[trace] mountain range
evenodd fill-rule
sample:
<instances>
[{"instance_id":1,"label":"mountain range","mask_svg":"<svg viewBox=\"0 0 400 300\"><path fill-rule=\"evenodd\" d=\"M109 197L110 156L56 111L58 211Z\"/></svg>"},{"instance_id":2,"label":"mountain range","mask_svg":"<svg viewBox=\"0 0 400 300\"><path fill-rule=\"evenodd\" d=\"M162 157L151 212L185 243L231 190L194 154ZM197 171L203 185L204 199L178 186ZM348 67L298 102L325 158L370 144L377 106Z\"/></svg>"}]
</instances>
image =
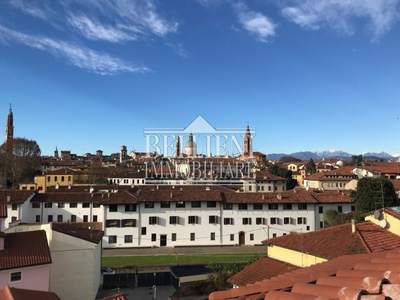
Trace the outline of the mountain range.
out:
<instances>
[{"instance_id":1,"label":"mountain range","mask_svg":"<svg viewBox=\"0 0 400 300\"><path fill-rule=\"evenodd\" d=\"M327 151L322 151L312 152L308 151L291 153L292 154L279 153L267 154L266 156L267 160L279 160L283 156L292 156L301 160L308 160L311 158L318 161L322 160L323 158L328 159L332 158L336 158L350 161L353 155L360 155L358 154L350 154L344 151L338 150L329 150ZM364 159L366 158L373 159L378 159L391 160L398 159L398 157L393 156L385 152L381 152L377 153L365 152L367 153L362 154Z\"/></svg>"}]
</instances>

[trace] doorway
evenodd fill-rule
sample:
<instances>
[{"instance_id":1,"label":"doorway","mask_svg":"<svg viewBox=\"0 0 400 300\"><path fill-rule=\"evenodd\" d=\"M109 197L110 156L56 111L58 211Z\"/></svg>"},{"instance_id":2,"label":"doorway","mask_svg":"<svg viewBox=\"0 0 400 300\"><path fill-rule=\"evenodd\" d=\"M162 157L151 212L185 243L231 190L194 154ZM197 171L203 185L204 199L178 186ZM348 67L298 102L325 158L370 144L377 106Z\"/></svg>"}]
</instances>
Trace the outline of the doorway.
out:
<instances>
[{"instance_id":1,"label":"doorway","mask_svg":"<svg viewBox=\"0 0 400 300\"><path fill-rule=\"evenodd\" d=\"M167 246L167 235L160 235L160 247Z\"/></svg>"},{"instance_id":2,"label":"doorway","mask_svg":"<svg viewBox=\"0 0 400 300\"><path fill-rule=\"evenodd\" d=\"M240 233L239 231L239 245L245 245L245 234L242 230Z\"/></svg>"}]
</instances>

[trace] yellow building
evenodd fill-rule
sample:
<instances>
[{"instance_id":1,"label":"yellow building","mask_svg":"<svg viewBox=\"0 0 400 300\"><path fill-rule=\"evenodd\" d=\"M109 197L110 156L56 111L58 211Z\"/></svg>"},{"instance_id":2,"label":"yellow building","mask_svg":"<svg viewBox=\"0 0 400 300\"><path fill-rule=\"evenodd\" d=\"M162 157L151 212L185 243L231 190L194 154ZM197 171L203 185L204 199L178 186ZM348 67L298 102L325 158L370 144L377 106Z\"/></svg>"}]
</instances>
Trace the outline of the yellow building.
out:
<instances>
[{"instance_id":1,"label":"yellow building","mask_svg":"<svg viewBox=\"0 0 400 300\"><path fill-rule=\"evenodd\" d=\"M83 171L76 171L65 168L63 169L55 170L53 171L45 172L41 175L35 177L35 183L20 184L20 190L38 190L39 193L44 193L48 187L57 186L70 186L79 185L87 183L88 179L88 174Z\"/></svg>"},{"instance_id":2,"label":"yellow building","mask_svg":"<svg viewBox=\"0 0 400 300\"><path fill-rule=\"evenodd\" d=\"M398 211L397 207L393 207L395 208L388 208L377 210L376 211L365 214L365 220L373 222L373 223L382 227L397 235L400 235L400 211Z\"/></svg>"},{"instance_id":3,"label":"yellow building","mask_svg":"<svg viewBox=\"0 0 400 300\"><path fill-rule=\"evenodd\" d=\"M358 176L350 171L337 169L338 170L326 172L318 172L310 176L304 177L304 186L311 188L328 190L345 189L347 184L353 180L357 180Z\"/></svg>"}]
</instances>

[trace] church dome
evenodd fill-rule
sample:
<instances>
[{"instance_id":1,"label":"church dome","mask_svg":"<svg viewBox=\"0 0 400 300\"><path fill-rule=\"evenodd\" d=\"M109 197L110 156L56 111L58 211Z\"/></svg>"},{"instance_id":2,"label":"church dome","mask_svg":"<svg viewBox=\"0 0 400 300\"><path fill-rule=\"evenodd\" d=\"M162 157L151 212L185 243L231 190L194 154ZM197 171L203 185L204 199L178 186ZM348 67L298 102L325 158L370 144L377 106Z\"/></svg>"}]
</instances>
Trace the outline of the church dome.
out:
<instances>
[{"instance_id":1,"label":"church dome","mask_svg":"<svg viewBox=\"0 0 400 300\"><path fill-rule=\"evenodd\" d=\"M189 136L189 140L185 145L185 154L189 156L193 156L196 155L196 144L193 140L193 136L191 132Z\"/></svg>"}]
</instances>

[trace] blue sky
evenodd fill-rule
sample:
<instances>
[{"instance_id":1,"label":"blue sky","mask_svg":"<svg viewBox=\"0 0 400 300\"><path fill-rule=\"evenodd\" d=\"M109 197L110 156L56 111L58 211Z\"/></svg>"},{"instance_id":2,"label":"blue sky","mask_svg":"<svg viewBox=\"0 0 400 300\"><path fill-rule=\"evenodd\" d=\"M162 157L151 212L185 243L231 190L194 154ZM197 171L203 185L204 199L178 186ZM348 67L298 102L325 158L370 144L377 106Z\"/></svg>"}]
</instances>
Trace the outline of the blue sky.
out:
<instances>
[{"instance_id":1,"label":"blue sky","mask_svg":"<svg viewBox=\"0 0 400 300\"><path fill-rule=\"evenodd\" d=\"M185 127L200 114L214 127L245 127L248 123L257 130L253 148L265 153L330 150L339 149L354 153L386 151L391 154L400 154L399 130L400 126L400 0L263 0L246 1L200 0L163 1L143 0L77 0L41 1L0 0L0 97L5 127L9 102L13 104L15 136L37 140L43 154L52 154L55 147L81 154L101 149L106 154L118 152L121 145L144 152L146 142L143 132L144 127Z\"/></svg>"}]
</instances>

